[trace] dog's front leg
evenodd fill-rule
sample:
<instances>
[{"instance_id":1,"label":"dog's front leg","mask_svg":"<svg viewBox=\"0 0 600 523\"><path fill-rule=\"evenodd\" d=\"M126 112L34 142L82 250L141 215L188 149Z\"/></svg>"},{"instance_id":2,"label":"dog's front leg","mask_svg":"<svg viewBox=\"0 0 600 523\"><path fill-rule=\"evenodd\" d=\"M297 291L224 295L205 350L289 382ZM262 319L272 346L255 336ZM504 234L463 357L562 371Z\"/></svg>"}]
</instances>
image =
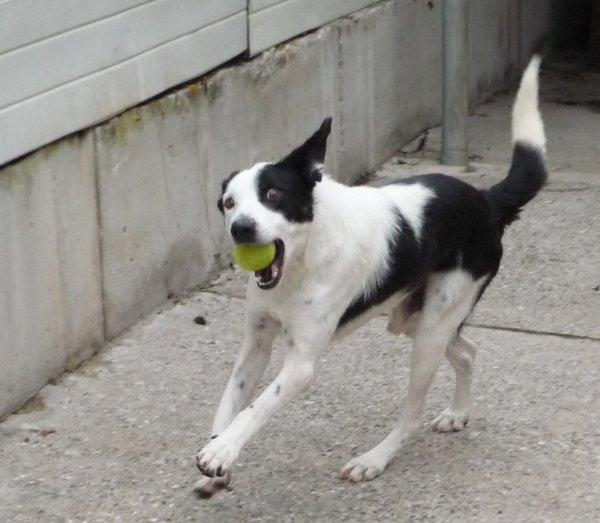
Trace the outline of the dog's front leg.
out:
<instances>
[{"instance_id":1,"label":"dog's front leg","mask_svg":"<svg viewBox=\"0 0 600 523\"><path fill-rule=\"evenodd\" d=\"M270 360L274 339L279 329L279 323L268 315L251 315L247 314L245 332L241 349L236 361L217 410L213 425L211 438L214 438L224 431L239 412L247 406Z\"/></svg>"},{"instance_id":2,"label":"dog's front leg","mask_svg":"<svg viewBox=\"0 0 600 523\"><path fill-rule=\"evenodd\" d=\"M243 446L265 423L278 410L308 388L313 378L315 362L320 351L320 347L316 350L309 350L305 351L294 349L286 356L283 367L276 378L253 403L239 413L227 428L198 453L197 460L198 467L207 476L211 477L215 476L219 477L226 476Z\"/></svg>"},{"instance_id":3,"label":"dog's front leg","mask_svg":"<svg viewBox=\"0 0 600 523\"><path fill-rule=\"evenodd\" d=\"M273 342L279 328L279 324L269 316L247 313L245 331L241 349L219 404L212 428L212 438L215 438L225 430L234 418L243 408L247 406L269 362L272 350ZM231 476L228 474L222 477L212 478L205 476L196 483L194 489L199 496L204 498L210 497L229 484Z\"/></svg>"}]
</instances>

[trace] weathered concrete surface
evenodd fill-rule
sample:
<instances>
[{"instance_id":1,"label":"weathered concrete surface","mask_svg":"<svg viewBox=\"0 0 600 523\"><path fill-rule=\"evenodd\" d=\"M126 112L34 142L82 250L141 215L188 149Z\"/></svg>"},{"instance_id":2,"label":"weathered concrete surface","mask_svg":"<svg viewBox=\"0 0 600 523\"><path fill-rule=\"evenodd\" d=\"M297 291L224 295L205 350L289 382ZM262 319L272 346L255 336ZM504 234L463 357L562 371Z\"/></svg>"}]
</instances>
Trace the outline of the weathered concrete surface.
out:
<instances>
[{"instance_id":1,"label":"weathered concrete surface","mask_svg":"<svg viewBox=\"0 0 600 523\"><path fill-rule=\"evenodd\" d=\"M425 428L379 479L362 485L343 483L336 476L348 458L369 448L385 435L397 414L407 384L408 344L384 333L385 321L381 317L352 337L333 346L322 359L316 384L311 391L275 418L243 452L237 467L232 491L207 502L196 499L190 489L198 474L192 456L208 437L216 405L235 356L242 331L242 299L201 292L143 322L77 372L42 390L44 410L13 416L0 426L0 495L3 517L10 522L48 521L334 521L594 521L600 517L600 390L596 372L600 364L600 342L468 328L468 334L481 345L474 387L476 406L469 426L462 434L438 435ZM451 391L451 371L445 365L435 381L426 415L429 421L447 404ZM269 376L280 365L283 349L278 349ZM208 325L200 327L192 320L203 315Z\"/></svg>"},{"instance_id":2,"label":"weathered concrete surface","mask_svg":"<svg viewBox=\"0 0 600 523\"><path fill-rule=\"evenodd\" d=\"M352 180L351 173L360 173L355 168L359 167L365 172L374 170L398 150L398 145L411 140L423 130L440 122L441 91L440 87L441 69L440 55L441 5L435 1L431 9L426 2L400 1L384 3L358 13L335 24L340 36L340 57L342 137L341 146L341 179Z\"/></svg>"},{"instance_id":3,"label":"weathered concrete surface","mask_svg":"<svg viewBox=\"0 0 600 523\"><path fill-rule=\"evenodd\" d=\"M44 149L20 163L3 170L0 174L0 415L15 408L46 384L48 377L59 374L63 368L74 368L83 360L90 357L104 342L100 290L100 270L94 173L93 143L89 134L73 138L61 146Z\"/></svg>"},{"instance_id":4,"label":"weathered concrete surface","mask_svg":"<svg viewBox=\"0 0 600 523\"><path fill-rule=\"evenodd\" d=\"M181 292L209 278L218 266L212 258L219 249L213 244L207 221L207 180L201 174L199 153L196 143L196 129L193 109L185 97L171 97L130 112L97 129L98 185L100 212L104 306L107 334L110 339L167 299L168 294Z\"/></svg>"},{"instance_id":5,"label":"weathered concrete surface","mask_svg":"<svg viewBox=\"0 0 600 523\"><path fill-rule=\"evenodd\" d=\"M41 392L24 413L11 416L0 425L0 503L3 519L13 522L214 521L436 521L587 522L600 520L600 337L598 331L598 291L586 292L600 283L592 262L598 259L597 216L599 175L554 173L550 184L506 233L506 255L501 272L484 297L467 333L480 346L474 382L475 407L469 426L461 433L438 435L424 427L379 479L358 486L339 481L336 474L349 458L369 448L383 437L395 419L406 388L409 344L384 332L385 318L378 318L352 336L332 346L321 360L315 387L279 415L244 449L235 470L233 489L208 502L195 499L190 487L198 476L193 455L207 440L216 406L236 355L242 332L244 273L227 272L205 290L170 303L126 333L101 354ZM429 421L447 404L452 388L452 373L446 364L439 372L429 397L425 420ZM387 164L380 174L393 177L432 167L425 160L398 156L403 165ZM487 185L506 170L503 165L480 165L478 171L462 175L480 185ZM267 377L273 377L282 360L283 348L277 346ZM498 155L505 142L489 142L489 155ZM548 126L549 144L562 131ZM562 107L546 107L547 122ZM489 113L507 110L501 98ZM494 119L472 116L474 121L495 125ZM200 315L207 325L193 322Z\"/></svg>"}]
</instances>

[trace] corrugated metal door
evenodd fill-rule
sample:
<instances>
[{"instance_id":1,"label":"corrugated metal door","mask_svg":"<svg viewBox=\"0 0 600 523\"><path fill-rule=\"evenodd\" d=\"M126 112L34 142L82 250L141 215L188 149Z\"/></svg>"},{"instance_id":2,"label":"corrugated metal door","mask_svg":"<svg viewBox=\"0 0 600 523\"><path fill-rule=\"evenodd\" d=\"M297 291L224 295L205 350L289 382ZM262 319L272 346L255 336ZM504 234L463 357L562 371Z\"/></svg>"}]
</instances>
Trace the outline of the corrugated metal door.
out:
<instances>
[{"instance_id":1,"label":"corrugated metal door","mask_svg":"<svg viewBox=\"0 0 600 523\"><path fill-rule=\"evenodd\" d=\"M252 55L260 52L272 46L289 39L305 31L316 28L338 18L375 3L380 0L249 0L249 50Z\"/></svg>"},{"instance_id":2,"label":"corrugated metal door","mask_svg":"<svg viewBox=\"0 0 600 523\"><path fill-rule=\"evenodd\" d=\"M200 75L239 54L247 49L247 0L104 0L100 1L63 0L4 0L0 2L0 119L2 135L0 142L0 165L63 136L102 121L175 85Z\"/></svg>"}]
</instances>

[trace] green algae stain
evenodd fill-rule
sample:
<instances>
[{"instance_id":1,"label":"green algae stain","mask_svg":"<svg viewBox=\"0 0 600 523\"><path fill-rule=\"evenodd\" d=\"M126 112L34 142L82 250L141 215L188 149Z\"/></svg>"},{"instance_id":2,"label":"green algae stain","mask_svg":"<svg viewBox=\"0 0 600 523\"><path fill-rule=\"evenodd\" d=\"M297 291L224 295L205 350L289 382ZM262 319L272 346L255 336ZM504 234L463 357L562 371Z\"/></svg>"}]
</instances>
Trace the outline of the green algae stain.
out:
<instances>
[{"instance_id":1,"label":"green algae stain","mask_svg":"<svg viewBox=\"0 0 600 523\"><path fill-rule=\"evenodd\" d=\"M134 108L123 113L100 126L100 134L102 139L116 144L127 145L131 134L139 129L143 124L143 119L142 108Z\"/></svg>"}]
</instances>

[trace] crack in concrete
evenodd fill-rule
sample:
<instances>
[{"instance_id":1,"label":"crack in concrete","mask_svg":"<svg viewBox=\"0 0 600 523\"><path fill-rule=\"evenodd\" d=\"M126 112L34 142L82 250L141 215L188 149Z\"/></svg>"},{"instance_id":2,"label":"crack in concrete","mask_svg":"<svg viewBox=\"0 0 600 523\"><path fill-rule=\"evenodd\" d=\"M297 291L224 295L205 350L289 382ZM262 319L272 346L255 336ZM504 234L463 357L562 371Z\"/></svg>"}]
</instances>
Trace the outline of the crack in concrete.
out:
<instances>
[{"instance_id":1,"label":"crack in concrete","mask_svg":"<svg viewBox=\"0 0 600 523\"><path fill-rule=\"evenodd\" d=\"M496 330L533 335L548 336L552 336L567 339L591 341L600 342L600 337L591 336L557 332L523 328L493 325L465 322L465 326L490 330Z\"/></svg>"},{"instance_id":2,"label":"crack in concrete","mask_svg":"<svg viewBox=\"0 0 600 523\"><path fill-rule=\"evenodd\" d=\"M104 127L100 126L92 131L93 163L94 193L96 207L95 212L96 227L98 231L97 242L97 248L100 284L100 293L102 320L102 337L101 344L104 345L109 340L108 331L107 318L108 312L105 274L102 268L104 264L105 248L104 242L105 238L103 232L102 199L103 197L100 176L100 155L99 148L100 132Z\"/></svg>"}]
</instances>

